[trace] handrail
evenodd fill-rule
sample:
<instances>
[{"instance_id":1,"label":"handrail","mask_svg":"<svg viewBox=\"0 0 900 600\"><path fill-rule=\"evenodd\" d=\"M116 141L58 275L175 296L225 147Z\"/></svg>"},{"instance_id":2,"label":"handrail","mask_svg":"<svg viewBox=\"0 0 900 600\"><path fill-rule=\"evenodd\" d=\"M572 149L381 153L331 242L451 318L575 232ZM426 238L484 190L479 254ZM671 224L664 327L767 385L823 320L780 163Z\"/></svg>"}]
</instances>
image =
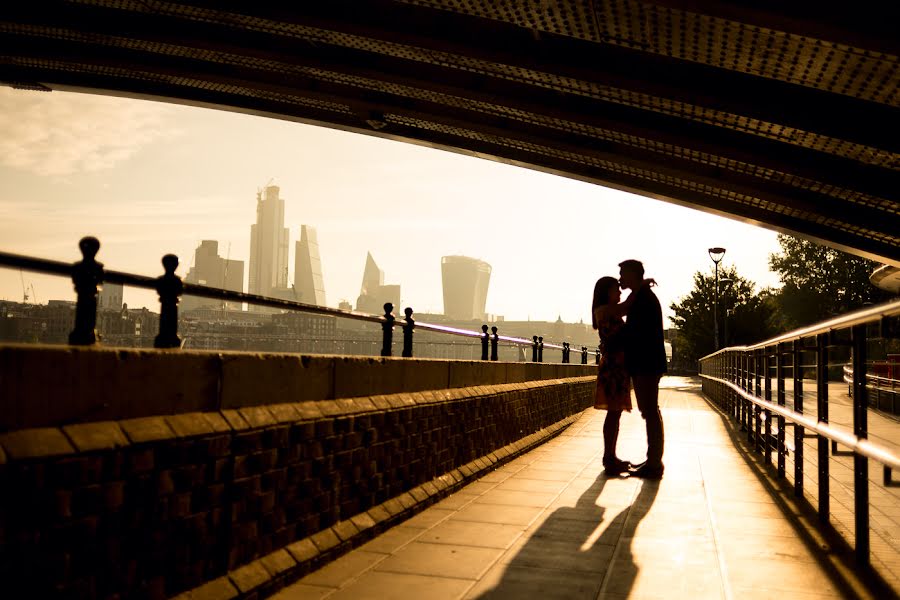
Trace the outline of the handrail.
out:
<instances>
[{"instance_id":1,"label":"handrail","mask_svg":"<svg viewBox=\"0 0 900 600\"><path fill-rule=\"evenodd\" d=\"M355 311L350 311L326 307L254 294L184 282L182 295L190 295L231 302L245 302L250 304L383 324L387 322L386 317ZM73 268L71 263L27 256L0 251L0 265L7 267L60 276L71 277ZM133 287L156 290L158 283L157 278L125 272L103 269L103 281ZM484 333L475 331L424 322L414 321L415 329L479 339L483 337ZM520 346L533 347L534 340L502 335L497 335L496 339ZM564 345L547 342L540 342L543 348L567 350ZM393 325L402 327L408 325L406 318L395 318Z\"/></svg>"},{"instance_id":2,"label":"handrail","mask_svg":"<svg viewBox=\"0 0 900 600\"><path fill-rule=\"evenodd\" d=\"M710 358L727 351L750 351L765 348L779 344L808 338L816 335L850 327L874 322L886 317L900 316L900 300L897 300L854 311L831 319L794 330L773 338L747 346L733 346L724 348L700 358L701 361Z\"/></svg>"},{"instance_id":3,"label":"handrail","mask_svg":"<svg viewBox=\"0 0 900 600\"><path fill-rule=\"evenodd\" d=\"M783 417L791 422L813 431L822 436L849 448L856 453L874 460L892 469L900 469L900 458L890 450L871 442L866 438L859 438L853 434L836 429L828 424L810 416L799 413L779 404L767 401L747 393L738 386L726 380L705 374L700 374L701 378L707 379L726 386L743 398L764 409Z\"/></svg>"}]
</instances>

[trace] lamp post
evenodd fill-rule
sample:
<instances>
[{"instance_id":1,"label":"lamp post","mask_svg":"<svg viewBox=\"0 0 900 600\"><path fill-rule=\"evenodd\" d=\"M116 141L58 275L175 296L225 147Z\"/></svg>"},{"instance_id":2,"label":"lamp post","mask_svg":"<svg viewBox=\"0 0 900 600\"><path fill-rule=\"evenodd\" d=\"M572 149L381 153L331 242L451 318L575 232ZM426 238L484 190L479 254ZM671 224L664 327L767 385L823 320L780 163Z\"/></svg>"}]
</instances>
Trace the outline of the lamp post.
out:
<instances>
[{"instance_id":1,"label":"lamp post","mask_svg":"<svg viewBox=\"0 0 900 600\"><path fill-rule=\"evenodd\" d=\"M719 341L718 320L717 316L718 308L719 282L718 271L718 267L727 249L720 247L713 247L708 249L709 255L715 266L715 285L714 308L714 350L719 350Z\"/></svg>"},{"instance_id":2,"label":"lamp post","mask_svg":"<svg viewBox=\"0 0 900 600\"><path fill-rule=\"evenodd\" d=\"M730 297L729 293L729 286L726 285L723 291L723 334L722 339L723 345L727 347L729 343L728 328L729 315L733 315L733 310L729 308L729 301ZM733 283L732 278L723 277L719 279L719 283L722 284Z\"/></svg>"}]
</instances>

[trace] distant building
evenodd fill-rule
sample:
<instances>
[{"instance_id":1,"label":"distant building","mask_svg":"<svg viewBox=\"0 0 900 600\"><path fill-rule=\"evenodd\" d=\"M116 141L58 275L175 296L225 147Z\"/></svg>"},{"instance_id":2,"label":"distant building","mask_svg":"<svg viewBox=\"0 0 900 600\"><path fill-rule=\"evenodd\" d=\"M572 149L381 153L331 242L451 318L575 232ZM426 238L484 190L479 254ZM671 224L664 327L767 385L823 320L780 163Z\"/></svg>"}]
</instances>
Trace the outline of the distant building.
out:
<instances>
[{"instance_id":1,"label":"distant building","mask_svg":"<svg viewBox=\"0 0 900 600\"><path fill-rule=\"evenodd\" d=\"M269 296L273 288L287 289L288 285L288 274L289 230L284 227L284 200L279 197L280 187L270 185L257 193L257 221L251 228L249 284L249 293Z\"/></svg>"},{"instance_id":2,"label":"distant building","mask_svg":"<svg viewBox=\"0 0 900 600\"><path fill-rule=\"evenodd\" d=\"M348 311L352 311L353 309L352 305L349 301L345 300L341 300L338 305L338 309Z\"/></svg>"},{"instance_id":3,"label":"distant building","mask_svg":"<svg viewBox=\"0 0 900 600\"><path fill-rule=\"evenodd\" d=\"M244 261L232 260L220 257L218 253L218 242L213 240L203 240L195 251L193 264L185 278L185 282L239 292L243 291ZM182 299L180 305L180 311L189 311L204 307L221 307L222 303L216 300L194 296L186 295ZM227 302L225 307L234 310L240 310L240 303Z\"/></svg>"},{"instance_id":4,"label":"distant building","mask_svg":"<svg viewBox=\"0 0 900 600\"><path fill-rule=\"evenodd\" d=\"M363 312L381 315L384 311L383 305L388 302L392 302L396 314L400 306L400 285L384 285L384 273L376 264L372 255L368 252L363 278L360 295L357 300L356 310Z\"/></svg>"},{"instance_id":5,"label":"distant building","mask_svg":"<svg viewBox=\"0 0 900 600\"><path fill-rule=\"evenodd\" d=\"M325 292L316 230L312 227L307 225L301 225L300 241L295 244L295 269L294 274L295 286L300 302L322 306L326 305Z\"/></svg>"},{"instance_id":6,"label":"distant building","mask_svg":"<svg viewBox=\"0 0 900 600\"><path fill-rule=\"evenodd\" d=\"M98 297L98 310L104 310L121 311L123 306L123 285L105 282L101 288Z\"/></svg>"},{"instance_id":7,"label":"distant building","mask_svg":"<svg viewBox=\"0 0 900 600\"><path fill-rule=\"evenodd\" d=\"M491 266L486 262L473 258L462 256L445 256L441 260L443 291L444 313L449 318L464 320L483 320L485 316L485 307L491 272Z\"/></svg>"}]
</instances>

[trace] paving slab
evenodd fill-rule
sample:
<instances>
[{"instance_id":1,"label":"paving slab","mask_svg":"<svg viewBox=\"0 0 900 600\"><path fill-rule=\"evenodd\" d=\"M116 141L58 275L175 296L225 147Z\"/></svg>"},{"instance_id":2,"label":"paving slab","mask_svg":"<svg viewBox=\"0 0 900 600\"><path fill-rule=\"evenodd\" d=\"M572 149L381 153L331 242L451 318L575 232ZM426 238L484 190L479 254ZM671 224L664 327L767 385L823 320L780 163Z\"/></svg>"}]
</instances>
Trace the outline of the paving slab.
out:
<instances>
[{"instance_id":1,"label":"paving slab","mask_svg":"<svg viewBox=\"0 0 900 600\"><path fill-rule=\"evenodd\" d=\"M795 598L839 598L847 588L834 579L828 550L795 526L796 519L784 512L738 450L721 416L702 398L696 379L663 378L660 399L666 431L665 477L659 482L626 476L608 477L602 470L602 424L606 412L587 409L573 425L531 452L517 458L345 556L280 592L277 600L399 598L506 600L524 598L593 600ZM635 463L644 459L646 444L643 420L637 412L623 414L618 455Z\"/></svg>"}]
</instances>

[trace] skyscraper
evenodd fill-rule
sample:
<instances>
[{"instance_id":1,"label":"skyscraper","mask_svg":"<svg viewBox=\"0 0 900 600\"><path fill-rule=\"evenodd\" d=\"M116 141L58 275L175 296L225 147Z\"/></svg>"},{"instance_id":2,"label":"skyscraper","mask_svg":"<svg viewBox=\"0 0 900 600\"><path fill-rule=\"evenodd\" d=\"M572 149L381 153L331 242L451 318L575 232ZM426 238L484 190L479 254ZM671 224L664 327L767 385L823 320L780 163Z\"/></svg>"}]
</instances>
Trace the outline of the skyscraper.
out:
<instances>
[{"instance_id":1,"label":"skyscraper","mask_svg":"<svg viewBox=\"0 0 900 600\"><path fill-rule=\"evenodd\" d=\"M185 282L242 292L243 288L244 262L220 257L218 253L218 242L213 240L203 240L195 251L193 264L185 278ZM202 307L221 307L221 301L193 296L185 295L181 302L181 311L187 311ZM240 303L226 303L225 307L231 310L240 310Z\"/></svg>"},{"instance_id":2,"label":"skyscraper","mask_svg":"<svg viewBox=\"0 0 900 600\"><path fill-rule=\"evenodd\" d=\"M370 252L367 257L360 294L357 301L357 310L373 314L382 314L384 304L390 302L394 305L395 311L399 310L400 300L400 285L384 285L384 273L376 264Z\"/></svg>"},{"instance_id":3,"label":"skyscraper","mask_svg":"<svg viewBox=\"0 0 900 600\"><path fill-rule=\"evenodd\" d=\"M98 298L98 309L103 310L110 310L121 311L123 307L123 285L106 282L101 287Z\"/></svg>"},{"instance_id":4,"label":"skyscraper","mask_svg":"<svg viewBox=\"0 0 900 600\"><path fill-rule=\"evenodd\" d=\"M444 307L444 314L449 317L464 320L484 320L487 293L492 269L488 263L477 259L463 256L446 256L441 259Z\"/></svg>"},{"instance_id":5,"label":"skyscraper","mask_svg":"<svg viewBox=\"0 0 900 600\"><path fill-rule=\"evenodd\" d=\"M288 262L289 230L284 227L284 201L279 197L280 187L269 185L257 193L257 223L251 226L251 237L249 283L249 292L254 294L269 295L274 288L286 289L288 280Z\"/></svg>"},{"instance_id":6,"label":"skyscraper","mask_svg":"<svg viewBox=\"0 0 900 600\"><path fill-rule=\"evenodd\" d=\"M326 302L319 249L316 230L312 227L307 225L301 225L300 241L295 244L295 288L299 295L299 301L310 304L325 306Z\"/></svg>"}]
</instances>

